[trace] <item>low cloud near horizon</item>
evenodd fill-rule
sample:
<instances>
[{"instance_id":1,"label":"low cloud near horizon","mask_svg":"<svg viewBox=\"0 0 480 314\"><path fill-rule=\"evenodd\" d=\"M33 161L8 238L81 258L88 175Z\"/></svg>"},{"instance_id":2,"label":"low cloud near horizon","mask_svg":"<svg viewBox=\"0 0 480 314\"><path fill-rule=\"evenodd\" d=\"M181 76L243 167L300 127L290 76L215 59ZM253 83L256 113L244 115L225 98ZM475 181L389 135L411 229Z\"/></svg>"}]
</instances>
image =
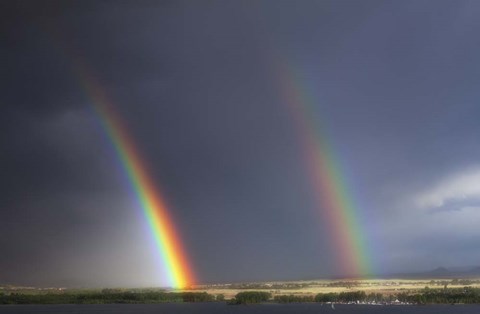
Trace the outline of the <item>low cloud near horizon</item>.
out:
<instances>
[{"instance_id":1,"label":"low cloud near horizon","mask_svg":"<svg viewBox=\"0 0 480 314\"><path fill-rule=\"evenodd\" d=\"M471 166L444 175L435 181L425 185L419 192L410 192L400 197L395 206L395 214L385 221L383 237L386 243L386 252L393 253L385 259L385 263L392 266L392 269L400 270L411 259L415 259L415 265L406 268L412 271L420 269L429 270L438 267L476 266L476 261L480 260L480 252L476 249L480 239L480 228L478 227L480 220L480 168L476 166Z\"/></svg>"},{"instance_id":2,"label":"low cloud near horizon","mask_svg":"<svg viewBox=\"0 0 480 314\"><path fill-rule=\"evenodd\" d=\"M448 176L421 193L415 198L416 205L421 209L430 209L461 210L463 207L475 205L480 205L480 167L476 166L448 175Z\"/></svg>"}]
</instances>

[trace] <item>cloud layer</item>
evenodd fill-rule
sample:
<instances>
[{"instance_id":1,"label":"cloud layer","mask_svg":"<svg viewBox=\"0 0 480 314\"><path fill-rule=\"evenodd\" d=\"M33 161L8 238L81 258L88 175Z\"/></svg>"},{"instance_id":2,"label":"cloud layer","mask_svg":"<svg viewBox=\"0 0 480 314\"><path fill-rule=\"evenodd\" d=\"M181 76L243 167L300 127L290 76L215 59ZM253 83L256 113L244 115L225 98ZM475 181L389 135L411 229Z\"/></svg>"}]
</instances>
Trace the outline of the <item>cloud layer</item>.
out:
<instances>
[{"instance_id":1,"label":"cloud layer","mask_svg":"<svg viewBox=\"0 0 480 314\"><path fill-rule=\"evenodd\" d=\"M476 264L480 259L479 221L480 169L473 167L480 161L478 87L480 83L479 55L480 5L479 1L302 1L294 4L290 1L83 1L75 3L0 0L2 90L0 96L0 282L40 285L147 286L164 282L163 267L151 242L151 234L130 193L111 146L91 110L91 100L74 69L76 56L84 60L118 111L148 166L150 175L162 189L199 279L206 282L311 278L338 275L329 226L318 198L321 193L312 185L304 156L303 136L296 126L275 66L291 68L297 74L311 110L313 124L321 122L333 149L344 180L352 187L349 194L372 248L372 259L379 268L396 271Z\"/></svg>"},{"instance_id":2,"label":"cloud layer","mask_svg":"<svg viewBox=\"0 0 480 314\"><path fill-rule=\"evenodd\" d=\"M480 168L476 167L453 174L442 180L429 189L420 194L416 197L415 202L418 207L422 209L447 207L450 203L463 203L476 202L480 201Z\"/></svg>"}]
</instances>

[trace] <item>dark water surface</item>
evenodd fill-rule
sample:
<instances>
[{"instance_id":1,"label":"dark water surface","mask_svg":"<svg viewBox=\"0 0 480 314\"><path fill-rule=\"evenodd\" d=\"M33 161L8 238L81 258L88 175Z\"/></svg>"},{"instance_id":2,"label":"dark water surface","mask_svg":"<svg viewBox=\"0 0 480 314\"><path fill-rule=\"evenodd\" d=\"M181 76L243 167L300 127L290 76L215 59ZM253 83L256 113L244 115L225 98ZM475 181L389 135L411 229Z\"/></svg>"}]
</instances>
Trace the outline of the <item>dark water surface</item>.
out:
<instances>
[{"instance_id":1,"label":"dark water surface","mask_svg":"<svg viewBox=\"0 0 480 314\"><path fill-rule=\"evenodd\" d=\"M398 313L417 314L415 313L456 314L480 314L480 305L454 305L404 306L382 306L360 305L336 305L334 310L329 305L313 304L264 304L243 306L245 305L231 306L220 303L185 303L181 304L151 304L99 305L0 305L0 314L7 314L46 313L58 314L69 313L81 313L94 314L98 313L139 314L159 314L172 313L185 314L189 313L206 314L224 314L228 313L237 314L248 314L252 313L261 314L272 314L303 313L309 314L328 313L333 314L338 313L355 314Z\"/></svg>"}]
</instances>

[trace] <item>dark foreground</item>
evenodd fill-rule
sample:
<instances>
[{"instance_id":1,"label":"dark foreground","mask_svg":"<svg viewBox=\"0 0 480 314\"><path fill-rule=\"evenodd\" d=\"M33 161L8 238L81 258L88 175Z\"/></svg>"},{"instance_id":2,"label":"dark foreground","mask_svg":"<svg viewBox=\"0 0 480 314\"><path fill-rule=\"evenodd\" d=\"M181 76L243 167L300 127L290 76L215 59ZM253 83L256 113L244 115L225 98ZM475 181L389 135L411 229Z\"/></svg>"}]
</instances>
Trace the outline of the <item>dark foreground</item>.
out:
<instances>
[{"instance_id":1,"label":"dark foreground","mask_svg":"<svg viewBox=\"0 0 480 314\"><path fill-rule=\"evenodd\" d=\"M164 304L129 304L75 305L0 305L0 314L7 314L45 313L58 314L70 313L105 314L166 314L170 313L179 314L218 314L237 313L276 314L299 313L311 314L326 313L343 313L362 314L389 313L398 314L402 313L413 314L419 313L444 314L475 314L480 313L480 305L429 305L425 306L411 305L394 305L386 306L364 305L335 305L335 310L329 305L323 305L315 303L303 304L264 304L250 305L230 306L223 303L189 303L175 304L168 303Z\"/></svg>"}]
</instances>

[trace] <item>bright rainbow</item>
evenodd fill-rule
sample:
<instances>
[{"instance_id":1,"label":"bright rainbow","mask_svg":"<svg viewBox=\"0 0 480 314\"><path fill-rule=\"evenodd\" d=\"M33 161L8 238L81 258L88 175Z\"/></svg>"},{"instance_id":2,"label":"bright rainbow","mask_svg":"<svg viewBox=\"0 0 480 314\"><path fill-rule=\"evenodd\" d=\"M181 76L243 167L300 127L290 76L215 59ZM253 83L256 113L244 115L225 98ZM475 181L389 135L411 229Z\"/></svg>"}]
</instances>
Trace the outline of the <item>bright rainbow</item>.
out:
<instances>
[{"instance_id":1,"label":"bright rainbow","mask_svg":"<svg viewBox=\"0 0 480 314\"><path fill-rule=\"evenodd\" d=\"M181 241L169 216L165 202L163 198L149 176L146 168L132 139L123 125L120 118L116 112L112 103L93 75L85 69L85 64L76 67L81 77L81 81L91 100L94 108L108 137L113 145L129 180L131 186L144 212L158 248L161 254L168 276L168 281L171 287L178 288L186 288L194 283L194 276L185 254Z\"/></svg>"},{"instance_id":2,"label":"bright rainbow","mask_svg":"<svg viewBox=\"0 0 480 314\"><path fill-rule=\"evenodd\" d=\"M315 193L324 218L328 224L333 249L336 253L338 271L343 275L357 277L371 274L371 267L365 235L359 219L359 209L355 207L351 194L348 189L338 160L326 134L325 128L316 117L315 107L318 102L313 97L313 93L309 91L306 84L299 79L300 75L284 62L277 66L282 92L291 111L295 124L299 130L302 146L305 152L305 158L308 164Z\"/></svg>"}]
</instances>

